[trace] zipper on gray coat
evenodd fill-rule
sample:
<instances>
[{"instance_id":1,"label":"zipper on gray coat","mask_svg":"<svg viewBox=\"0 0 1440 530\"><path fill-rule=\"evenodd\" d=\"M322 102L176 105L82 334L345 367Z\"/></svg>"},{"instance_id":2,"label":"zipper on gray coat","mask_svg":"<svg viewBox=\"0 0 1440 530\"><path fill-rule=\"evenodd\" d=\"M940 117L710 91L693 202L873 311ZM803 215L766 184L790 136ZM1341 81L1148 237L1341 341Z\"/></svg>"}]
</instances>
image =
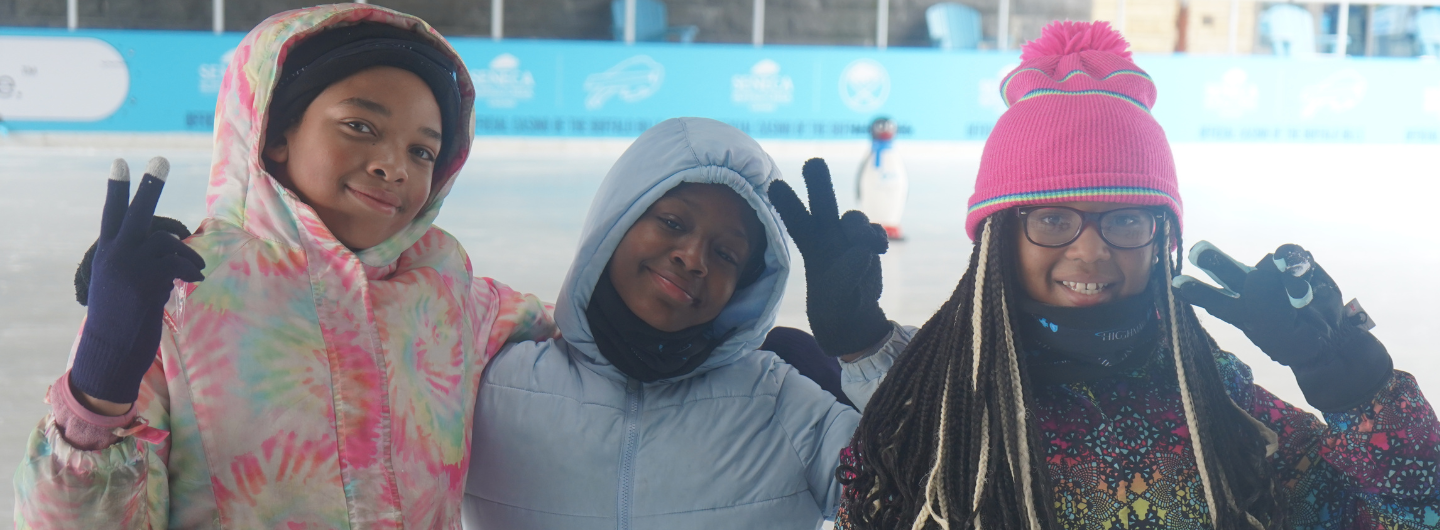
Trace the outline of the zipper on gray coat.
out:
<instances>
[{"instance_id":1,"label":"zipper on gray coat","mask_svg":"<svg viewBox=\"0 0 1440 530\"><path fill-rule=\"evenodd\" d=\"M625 440L622 446L618 494L618 530L630 530L634 490L635 459L638 448L640 410L643 399L643 385L639 380L627 378L626 396L624 418Z\"/></svg>"}]
</instances>

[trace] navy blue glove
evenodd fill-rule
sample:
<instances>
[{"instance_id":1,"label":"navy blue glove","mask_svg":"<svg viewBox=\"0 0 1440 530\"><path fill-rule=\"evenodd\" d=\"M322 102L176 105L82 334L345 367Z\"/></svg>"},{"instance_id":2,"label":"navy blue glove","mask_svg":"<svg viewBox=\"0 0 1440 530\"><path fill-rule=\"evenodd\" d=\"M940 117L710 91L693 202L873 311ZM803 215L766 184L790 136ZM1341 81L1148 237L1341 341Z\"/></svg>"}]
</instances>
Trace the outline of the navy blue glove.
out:
<instances>
[{"instance_id":1,"label":"navy blue glove","mask_svg":"<svg viewBox=\"0 0 1440 530\"><path fill-rule=\"evenodd\" d=\"M129 171L124 161L117 159L113 165L102 217L101 231L91 269L86 320L70 375L72 385L89 396L116 403L135 402L144 375L153 363L160 342L164 309L176 278L190 283L203 280L204 259L174 235L166 232L150 232L152 218L170 166L164 158L157 157L151 160L132 202L129 196Z\"/></svg>"},{"instance_id":2,"label":"navy blue glove","mask_svg":"<svg viewBox=\"0 0 1440 530\"><path fill-rule=\"evenodd\" d=\"M886 336L892 328L879 304L883 283L879 255L888 251L888 239L881 225L870 223L862 212L852 210L840 217L830 173L823 159L815 158L806 162L802 170L809 198L810 212L788 184L782 181L771 183L768 193L804 261L807 286L807 312L813 334L825 353L832 356L849 355L869 348Z\"/></svg>"},{"instance_id":3,"label":"navy blue glove","mask_svg":"<svg viewBox=\"0 0 1440 530\"><path fill-rule=\"evenodd\" d=\"M75 272L74 280L76 300L82 306L87 306L91 279L92 266L98 243L98 239L85 253ZM182 222L172 218L157 215L153 217L149 232L163 231L173 234L181 240L188 238L193 234Z\"/></svg>"},{"instance_id":4,"label":"navy blue glove","mask_svg":"<svg viewBox=\"0 0 1440 530\"><path fill-rule=\"evenodd\" d=\"M1386 349L1368 330L1375 326L1356 300L1345 305L1338 286L1301 246L1290 244L1283 245L1252 268L1240 263L1203 240L1191 249L1190 260L1224 288L1216 289L1188 276L1177 276L1172 282L1184 299L1242 330L1249 339L1272 359L1291 368L1308 402L1323 412L1339 412L1368 403L1389 382L1394 366Z\"/></svg>"}]
</instances>

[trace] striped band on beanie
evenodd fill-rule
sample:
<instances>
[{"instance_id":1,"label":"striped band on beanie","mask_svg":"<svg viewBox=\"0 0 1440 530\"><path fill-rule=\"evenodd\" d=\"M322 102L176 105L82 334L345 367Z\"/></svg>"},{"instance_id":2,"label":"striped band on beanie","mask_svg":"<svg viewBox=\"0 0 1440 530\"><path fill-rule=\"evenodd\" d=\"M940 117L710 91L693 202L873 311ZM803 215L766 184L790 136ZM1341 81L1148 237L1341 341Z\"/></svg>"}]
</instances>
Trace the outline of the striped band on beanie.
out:
<instances>
[{"instance_id":1,"label":"striped band on beanie","mask_svg":"<svg viewBox=\"0 0 1440 530\"><path fill-rule=\"evenodd\" d=\"M1152 78L1132 62L1126 41L1105 22L1054 22L1044 28L1041 37L1023 47L1020 66L1006 76L999 89L1008 109L999 119L985 145L966 220L966 231L973 239L985 216L1017 206L1081 201L1112 202L1168 208L1179 220L1183 211L1172 155L1163 130L1150 113L1157 97Z\"/></svg>"},{"instance_id":2,"label":"striped band on beanie","mask_svg":"<svg viewBox=\"0 0 1440 530\"><path fill-rule=\"evenodd\" d=\"M1058 202L1083 201L1104 202L1158 202L1165 206L1178 205L1178 200L1170 194L1159 190L1140 187L1121 187L1103 186L1101 187L1075 188L1015 193L992 198L971 206L968 211L973 212L984 210L991 211L1025 205ZM1156 197L1158 201L1145 200L1141 197Z\"/></svg>"}]
</instances>

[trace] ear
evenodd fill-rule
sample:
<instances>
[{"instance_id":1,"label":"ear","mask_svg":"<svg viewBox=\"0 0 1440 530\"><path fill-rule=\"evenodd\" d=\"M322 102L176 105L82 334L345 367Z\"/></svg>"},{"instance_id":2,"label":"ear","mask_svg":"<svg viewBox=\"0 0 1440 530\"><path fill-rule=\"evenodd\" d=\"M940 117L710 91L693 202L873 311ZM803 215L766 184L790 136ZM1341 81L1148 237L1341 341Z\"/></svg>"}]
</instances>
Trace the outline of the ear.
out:
<instances>
[{"instance_id":1,"label":"ear","mask_svg":"<svg viewBox=\"0 0 1440 530\"><path fill-rule=\"evenodd\" d=\"M263 151L264 158L274 163L283 164L288 162L288 136L289 130L272 141L267 139L268 144Z\"/></svg>"}]
</instances>

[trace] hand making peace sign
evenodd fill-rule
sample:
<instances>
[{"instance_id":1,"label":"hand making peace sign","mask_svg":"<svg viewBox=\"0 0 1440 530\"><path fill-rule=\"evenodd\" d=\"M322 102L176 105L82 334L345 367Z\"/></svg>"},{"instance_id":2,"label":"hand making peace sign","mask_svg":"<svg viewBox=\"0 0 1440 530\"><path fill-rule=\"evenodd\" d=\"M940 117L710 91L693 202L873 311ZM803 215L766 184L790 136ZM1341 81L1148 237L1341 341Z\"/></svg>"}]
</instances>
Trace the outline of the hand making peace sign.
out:
<instances>
[{"instance_id":1,"label":"hand making peace sign","mask_svg":"<svg viewBox=\"0 0 1440 530\"><path fill-rule=\"evenodd\" d=\"M771 184L768 193L804 260L807 289L807 312L814 335L826 353L835 356L848 355L862 351L878 342L892 329L878 303L883 285L879 256L888 250L888 239L881 225L871 223L862 211L852 210L840 217L830 173L823 159L815 158L806 162L802 170L810 202L809 212L788 183L779 180Z\"/></svg>"},{"instance_id":2,"label":"hand making peace sign","mask_svg":"<svg viewBox=\"0 0 1440 530\"><path fill-rule=\"evenodd\" d=\"M176 236L166 232L150 232L150 226L170 166L164 158L156 157L150 161L132 200L129 191L129 168L123 160L117 159L113 164L102 216L101 231L92 265L86 320L69 379L75 387L89 396L116 403L135 402L142 378L153 362L159 345L164 308L176 279L193 283L203 280L204 259Z\"/></svg>"}]
</instances>

